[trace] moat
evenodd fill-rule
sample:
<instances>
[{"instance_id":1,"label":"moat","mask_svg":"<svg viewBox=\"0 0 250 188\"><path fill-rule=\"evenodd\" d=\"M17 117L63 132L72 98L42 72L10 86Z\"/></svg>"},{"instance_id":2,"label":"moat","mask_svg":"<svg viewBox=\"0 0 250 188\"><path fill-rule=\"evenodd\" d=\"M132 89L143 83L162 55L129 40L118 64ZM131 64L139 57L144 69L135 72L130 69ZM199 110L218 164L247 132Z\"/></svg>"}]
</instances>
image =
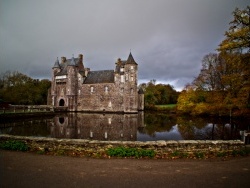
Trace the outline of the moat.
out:
<instances>
[{"instance_id":1,"label":"moat","mask_svg":"<svg viewBox=\"0 0 250 188\"><path fill-rule=\"evenodd\" d=\"M160 113L141 112L137 114L104 114L82 113L64 113L56 114L52 117L47 117L22 119L0 119L0 134L6 134L22 136L41 137L64 138L96 140L129 141L145 141L168 140L232 140L241 139L241 132L250 129L249 120L224 118L203 118L185 117Z\"/></svg>"}]
</instances>

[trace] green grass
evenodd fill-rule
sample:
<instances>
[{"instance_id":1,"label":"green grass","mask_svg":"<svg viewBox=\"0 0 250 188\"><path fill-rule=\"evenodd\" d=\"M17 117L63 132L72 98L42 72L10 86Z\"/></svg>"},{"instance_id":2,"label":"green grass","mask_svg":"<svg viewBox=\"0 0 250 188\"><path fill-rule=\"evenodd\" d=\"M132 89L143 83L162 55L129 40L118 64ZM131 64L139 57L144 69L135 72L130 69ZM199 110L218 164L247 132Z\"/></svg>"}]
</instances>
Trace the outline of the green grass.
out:
<instances>
[{"instance_id":1,"label":"green grass","mask_svg":"<svg viewBox=\"0 0 250 188\"><path fill-rule=\"evenodd\" d=\"M154 105L158 108L171 108L169 109L174 108L176 107L176 104L164 104L162 105Z\"/></svg>"}]
</instances>

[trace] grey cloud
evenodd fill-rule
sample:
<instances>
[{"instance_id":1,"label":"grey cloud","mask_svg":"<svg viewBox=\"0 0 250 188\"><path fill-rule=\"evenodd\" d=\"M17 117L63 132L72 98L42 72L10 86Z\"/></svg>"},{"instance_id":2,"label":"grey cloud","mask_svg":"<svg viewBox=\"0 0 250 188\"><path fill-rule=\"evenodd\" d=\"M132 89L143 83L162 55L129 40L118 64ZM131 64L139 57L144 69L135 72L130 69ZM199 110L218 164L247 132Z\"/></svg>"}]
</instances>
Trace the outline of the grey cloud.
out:
<instances>
[{"instance_id":1,"label":"grey cloud","mask_svg":"<svg viewBox=\"0 0 250 188\"><path fill-rule=\"evenodd\" d=\"M199 73L202 57L215 50L222 39L224 33L228 28L228 24L232 17L231 13L236 7L245 8L248 3L244 0L211 0L207 1L193 0L177 0L173 1L159 0L107 0L103 1L93 0L74 0L70 1L62 0L24 0L20 1L10 0L0 0L0 73L9 70L17 70L36 78L50 78L52 66L57 57L65 56L70 59L73 53L75 57L80 53L84 54L85 65L93 70L112 69L117 58L127 59L130 49L139 65L139 78L141 82L155 79L162 82L173 84L176 88L181 89Z\"/></svg>"}]
</instances>

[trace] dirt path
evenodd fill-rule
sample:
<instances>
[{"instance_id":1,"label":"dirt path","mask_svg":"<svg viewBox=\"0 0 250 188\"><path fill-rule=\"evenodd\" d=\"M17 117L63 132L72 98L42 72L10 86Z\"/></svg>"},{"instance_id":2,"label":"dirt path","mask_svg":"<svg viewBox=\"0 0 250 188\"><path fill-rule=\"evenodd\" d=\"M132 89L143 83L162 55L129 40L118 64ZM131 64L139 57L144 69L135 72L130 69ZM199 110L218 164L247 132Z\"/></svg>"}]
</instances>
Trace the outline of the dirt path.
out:
<instances>
[{"instance_id":1,"label":"dirt path","mask_svg":"<svg viewBox=\"0 0 250 188\"><path fill-rule=\"evenodd\" d=\"M0 150L0 188L19 187L31 188L50 187L130 187L189 187L250 187L250 157L232 159L228 161L186 160L176 160L172 161L166 160L149 160L127 159L103 159L81 158L58 156L50 156L19 152L7 151Z\"/></svg>"}]
</instances>

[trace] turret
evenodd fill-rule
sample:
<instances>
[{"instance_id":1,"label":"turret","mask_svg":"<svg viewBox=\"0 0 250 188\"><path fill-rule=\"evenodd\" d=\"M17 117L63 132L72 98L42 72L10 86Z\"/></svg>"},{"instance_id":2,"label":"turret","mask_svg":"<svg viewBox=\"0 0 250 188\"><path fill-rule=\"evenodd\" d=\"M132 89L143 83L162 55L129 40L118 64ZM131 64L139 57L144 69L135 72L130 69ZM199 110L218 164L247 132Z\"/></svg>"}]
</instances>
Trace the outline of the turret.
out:
<instances>
[{"instance_id":1,"label":"turret","mask_svg":"<svg viewBox=\"0 0 250 188\"><path fill-rule=\"evenodd\" d=\"M52 68L52 76L51 89L50 93L51 97L52 105L55 105L55 99L57 90L56 87L56 82L55 78L57 74L61 71L60 62L59 64L58 56L55 62L53 67Z\"/></svg>"},{"instance_id":2,"label":"turret","mask_svg":"<svg viewBox=\"0 0 250 188\"><path fill-rule=\"evenodd\" d=\"M78 84L77 79L78 70L75 59L72 55L72 58L68 65L67 66L67 87L67 93L69 104L68 102L68 107L70 111L75 111L76 109L76 102L77 86L77 82Z\"/></svg>"},{"instance_id":3,"label":"turret","mask_svg":"<svg viewBox=\"0 0 250 188\"><path fill-rule=\"evenodd\" d=\"M57 74L60 70L60 66L58 58L58 56L55 62L53 68L52 66L54 77L56 73Z\"/></svg>"}]
</instances>

